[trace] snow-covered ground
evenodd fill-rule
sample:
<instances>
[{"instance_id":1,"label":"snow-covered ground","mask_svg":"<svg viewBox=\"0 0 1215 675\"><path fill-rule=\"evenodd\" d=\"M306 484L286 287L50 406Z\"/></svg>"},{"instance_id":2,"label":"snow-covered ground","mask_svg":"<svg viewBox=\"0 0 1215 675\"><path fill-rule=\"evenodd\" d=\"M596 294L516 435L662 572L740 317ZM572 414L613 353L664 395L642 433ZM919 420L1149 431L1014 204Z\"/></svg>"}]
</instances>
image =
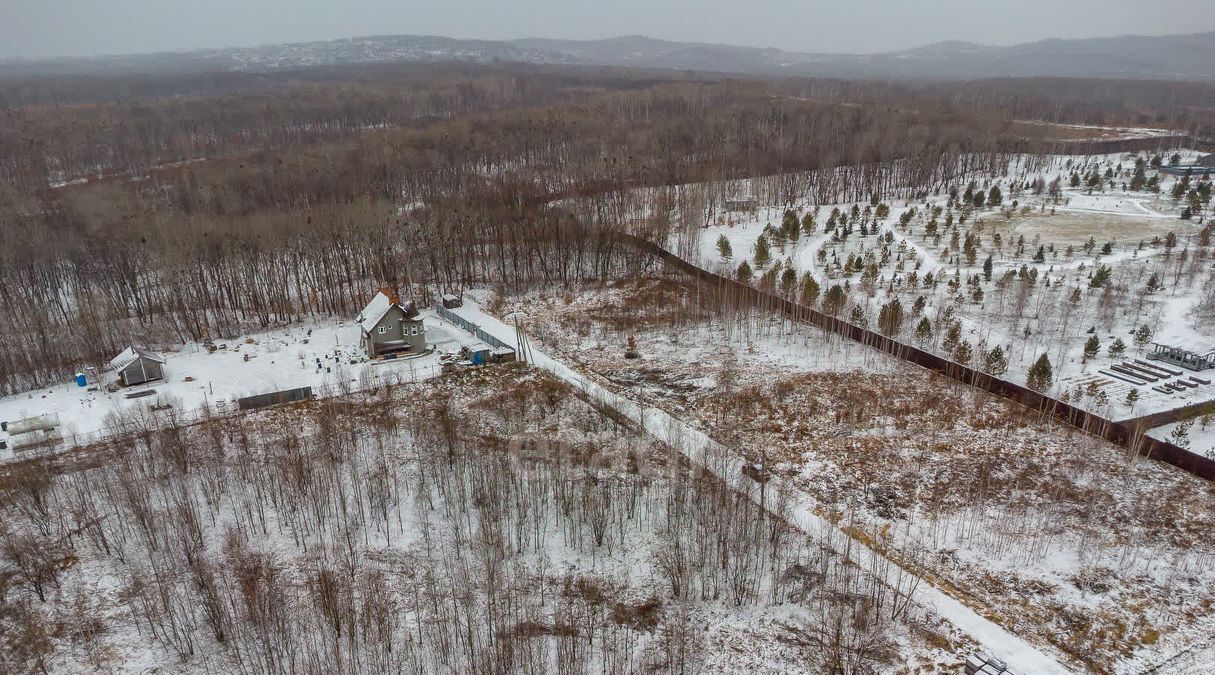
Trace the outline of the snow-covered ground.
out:
<instances>
[{"instance_id":1,"label":"snow-covered ground","mask_svg":"<svg viewBox=\"0 0 1215 675\"><path fill-rule=\"evenodd\" d=\"M1165 382L1136 385L1108 375L1110 367L1143 356L1152 347L1135 345L1133 333L1144 325L1162 339L1196 340L1215 332L1214 318L1196 311L1215 281L1208 248L1199 245L1198 235L1210 214L1200 212L1191 221L1178 218L1183 204L1169 194L1181 177L1159 174L1160 193L1124 189L1136 161L1133 155L1114 154L1094 157L1060 156L1030 170L1014 159L1004 176L988 176L978 189L1000 188L1002 207L976 209L939 194L917 201L894 201L884 219L874 217L870 203L812 205L807 199L791 206L799 218L811 217L815 227L794 242L781 242L771 231L780 228L786 205L760 207L754 214L720 213L700 233L693 261L717 273L732 274L743 260L749 261L757 279L766 269L792 270L815 277L823 293L833 284L845 285L849 297L842 316L857 306L870 326L876 325L878 307L898 297L907 316L900 337L920 344L914 333L921 316L929 319L932 331L923 346L954 358L952 343L944 340L944 327L954 323L979 368L985 351L1000 346L1007 361L1006 379L1024 383L1030 366L1045 353L1053 366L1051 394L1118 420L1215 399L1215 384L1179 392L1162 392L1152 388ZM1068 186L1070 173L1113 173L1098 189ZM1027 184L1040 176L1046 184L1058 177L1062 184L1060 196L1034 193ZM761 267L756 260L757 240L767 231L772 263ZM841 240L841 226L832 227L832 212L851 218L853 233ZM1090 286L1095 269L1110 267L1110 281L1100 289ZM963 256L962 239L973 235L976 252ZM1085 345L1092 336L1099 340L1097 355L1085 355ZM723 237L733 255L724 259L718 248ZM1124 352L1111 357L1108 349L1120 339ZM1192 162L1198 153L1180 151L1182 163ZM862 237L857 220L867 221L869 234ZM1145 291L1153 274L1159 283L1156 291ZM876 273L867 280L860 266L872 266ZM991 257L990 279L984 278L984 261ZM1035 275L1033 284L1022 284L1025 271ZM913 305L922 298L923 312L912 312ZM678 233L669 244L678 251ZM1132 388L1138 401L1127 401ZM1166 245L1171 232L1176 244Z\"/></svg>"},{"instance_id":2,"label":"snow-covered ground","mask_svg":"<svg viewBox=\"0 0 1215 675\"><path fill-rule=\"evenodd\" d=\"M168 470L169 456L154 442L126 441L122 459L32 483L31 489L55 516L23 508L25 491L5 491L0 507L4 543L40 542L61 565L40 603L24 579L10 586L0 628L55 626L45 639L0 653L1 671L217 673L290 670L291 661L311 672L555 672L801 675L837 671L843 645L856 672L956 673L974 644L965 634L918 605L891 607L892 587L857 576L858 564L871 564L859 549L829 554L839 532L799 532L754 505L544 372L515 365L467 369L412 387L391 387L325 404L251 412L239 434L223 433L228 421L176 430L188 452L188 470ZM435 433L437 413L448 409L459 420L441 436ZM345 433L324 433L320 427L337 422Z\"/></svg>"},{"instance_id":3,"label":"snow-covered ground","mask_svg":"<svg viewBox=\"0 0 1215 675\"><path fill-rule=\"evenodd\" d=\"M1149 432L1149 436L1185 447L1195 453L1209 457L1215 458L1215 415L1209 415L1195 419L1171 424L1155 428Z\"/></svg>"},{"instance_id":4,"label":"snow-covered ground","mask_svg":"<svg viewBox=\"0 0 1215 675\"><path fill-rule=\"evenodd\" d=\"M48 414L58 414L61 434L71 443L81 444L107 432L107 416L133 409L170 404L178 414L191 414L207 404L219 410L233 407L241 397L305 386L318 388L346 383L355 385L369 378L421 381L440 374L439 354L456 352L471 337L430 310L423 311L429 344L437 348L433 353L406 359L369 361L360 345L358 324L350 321L316 320L225 342L226 347L210 354L201 344L191 343L166 353L165 379L108 393L104 384L114 380L113 372L101 372L102 386L81 388L74 382L0 398L0 420L10 421ZM154 394L130 400L127 394L153 389ZM0 458L14 457L12 447L0 453ZM0 431L0 440L8 440L8 435Z\"/></svg>"}]
</instances>

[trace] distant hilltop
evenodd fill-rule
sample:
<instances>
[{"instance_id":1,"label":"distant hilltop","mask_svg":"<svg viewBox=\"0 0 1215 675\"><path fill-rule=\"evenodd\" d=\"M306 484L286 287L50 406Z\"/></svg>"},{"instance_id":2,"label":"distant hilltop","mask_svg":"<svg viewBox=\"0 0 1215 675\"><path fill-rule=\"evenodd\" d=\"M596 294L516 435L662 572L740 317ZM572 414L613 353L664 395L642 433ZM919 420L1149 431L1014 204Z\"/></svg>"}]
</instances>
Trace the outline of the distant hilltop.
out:
<instances>
[{"instance_id":1,"label":"distant hilltop","mask_svg":"<svg viewBox=\"0 0 1215 675\"><path fill-rule=\"evenodd\" d=\"M873 54L844 54L799 52L776 49L660 40L644 36L627 36L598 40L523 39L503 41L460 39L440 36L388 35L253 47L96 57L0 61L0 76L150 72L235 71L256 72L313 66L363 63L459 61L477 63L510 62L540 64L615 66L761 75L804 76L876 79L953 80L999 77L1074 77L1215 82L1215 32L1170 36L1126 36L1084 39L1052 39L1010 46L988 46L960 41L945 41L908 50Z\"/></svg>"}]
</instances>

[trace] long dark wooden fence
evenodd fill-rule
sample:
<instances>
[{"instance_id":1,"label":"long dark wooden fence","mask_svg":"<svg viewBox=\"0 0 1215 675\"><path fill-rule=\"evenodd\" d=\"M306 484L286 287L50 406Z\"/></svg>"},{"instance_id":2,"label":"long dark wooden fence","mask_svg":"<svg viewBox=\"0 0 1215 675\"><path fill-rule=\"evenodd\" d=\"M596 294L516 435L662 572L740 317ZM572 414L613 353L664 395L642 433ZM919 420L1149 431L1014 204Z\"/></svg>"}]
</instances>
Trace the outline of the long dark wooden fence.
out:
<instances>
[{"instance_id":1,"label":"long dark wooden fence","mask_svg":"<svg viewBox=\"0 0 1215 675\"><path fill-rule=\"evenodd\" d=\"M1179 419L1183 411L1172 411L1116 422L1024 386L991 375L881 334L777 295L700 268L648 240L628 234L619 234L620 241L643 253L658 258L665 266L695 278L708 292L705 297L724 306L726 302L758 308L783 315L794 321L811 324L943 375L1016 402L1090 433L1127 447L1139 454L1168 463L1207 480L1215 480L1215 460L1189 451L1174 444L1152 438L1145 434L1152 428Z\"/></svg>"},{"instance_id":2,"label":"long dark wooden fence","mask_svg":"<svg viewBox=\"0 0 1215 675\"><path fill-rule=\"evenodd\" d=\"M242 398L237 401L239 410L252 410L274 405L303 401L313 398L312 386L302 387L250 396Z\"/></svg>"}]
</instances>

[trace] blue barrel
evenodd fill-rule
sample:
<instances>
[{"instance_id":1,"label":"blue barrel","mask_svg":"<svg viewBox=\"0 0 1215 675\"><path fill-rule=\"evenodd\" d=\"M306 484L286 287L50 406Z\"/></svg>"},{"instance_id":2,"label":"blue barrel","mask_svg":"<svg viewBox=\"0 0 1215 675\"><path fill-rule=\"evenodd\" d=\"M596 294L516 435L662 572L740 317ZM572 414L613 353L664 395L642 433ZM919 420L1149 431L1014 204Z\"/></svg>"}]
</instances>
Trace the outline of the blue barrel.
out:
<instances>
[{"instance_id":1,"label":"blue barrel","mask_svg":"<svg viewBox=\"0 0 1215 675\"><path fill-rule=\"evenodd\" d=\"M76 373L75 378L76 384L80 387L86 387L88 383L86 375L82 373Z\"/></svg>"}]
</instances>

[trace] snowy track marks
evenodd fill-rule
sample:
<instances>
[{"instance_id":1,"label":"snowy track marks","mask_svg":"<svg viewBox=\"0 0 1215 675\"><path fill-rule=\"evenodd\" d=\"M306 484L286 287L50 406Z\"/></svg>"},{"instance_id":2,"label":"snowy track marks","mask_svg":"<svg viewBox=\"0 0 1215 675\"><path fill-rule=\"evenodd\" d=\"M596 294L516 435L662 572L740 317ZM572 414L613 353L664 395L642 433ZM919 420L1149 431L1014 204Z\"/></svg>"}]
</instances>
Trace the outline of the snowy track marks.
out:
<instances>
[{"instance_id":1,"label":"snowy track marks","mask_svg":"<svg viewBox=\"0 0 1215 675\"><path fill-rule=\"evenodd\" d=\"M708 468L705 460L709 453L719 453L732 458L725 469L716 473L728 484L737 486L743 461L726 453L725 448L696 428L656 407L646 406L610 390L533 346L530 351L532 365L548 371L600 403L629 418L652 436L678 450L696 465ZM1051 656L981 615L923 579L916 593L916 601L932 610L967 634L989 652L1006 660L1016 672L1037 675L1064 675L1072 672ZM832 530L841 537L848 534L817 514L809 497L792 488L786 491L793 497L788 518L800 529L809 534ZM478 324L488 333L509 344L517 343L516 330L483 311L466 297L464 307L453 311ZM880 560L909 576L916 576L863 543L854 539L851 546L868 554L855 557L858 564ZM778 477L769 482L769 490L780 490L783 484Z\"/></svg>"}]
</instances>

